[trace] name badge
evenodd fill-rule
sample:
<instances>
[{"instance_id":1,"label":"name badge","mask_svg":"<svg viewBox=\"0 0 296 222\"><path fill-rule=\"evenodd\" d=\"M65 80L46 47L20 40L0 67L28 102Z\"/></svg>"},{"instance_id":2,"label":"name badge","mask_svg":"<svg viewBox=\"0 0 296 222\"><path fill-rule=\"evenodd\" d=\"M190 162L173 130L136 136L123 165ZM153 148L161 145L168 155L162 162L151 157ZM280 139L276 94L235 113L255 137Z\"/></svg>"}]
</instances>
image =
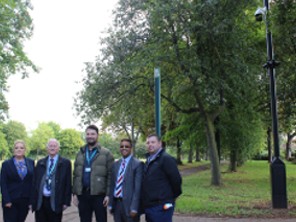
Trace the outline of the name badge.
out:
<instances>
[{"instance_id":1,"label":"name badge","mask_svg":"<svg viewBox=\"0 0 296 222\"><path fill-rule=\"evenodd\" d=\"M91 168L90 167L86 167L85 170L86 174L87 173L91 172Z\"/></svg>"}]
</instances>

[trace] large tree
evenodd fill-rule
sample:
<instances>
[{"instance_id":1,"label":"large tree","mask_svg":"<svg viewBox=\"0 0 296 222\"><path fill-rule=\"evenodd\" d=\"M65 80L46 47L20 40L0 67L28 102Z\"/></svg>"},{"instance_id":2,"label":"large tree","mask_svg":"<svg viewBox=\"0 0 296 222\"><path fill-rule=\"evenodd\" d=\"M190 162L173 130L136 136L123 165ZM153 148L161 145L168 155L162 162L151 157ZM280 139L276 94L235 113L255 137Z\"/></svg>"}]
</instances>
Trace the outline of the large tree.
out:
<instances>
[{"instance_id":1,"label":"large tree","mask_svg":"<svg viewBox=\"0 0 296 222\"><path fill-rule=\"evenodd\" d=\"M0 0L0 68L0 111L1 117L7 111L8 105L6 101L3 93L7 88L7 79L11 74L20 73L25 77L28 75L28 67L36 71L37 71L36 67L28 57L24 51L24 41L30 38L32 34L33 29L32 20L30 16L29 11L32 7L29 0L17 0L13 1L9 0Z\"/></svg>"},{"instance_id":2,"label":"large tree","mask_svg":"<svg viewBox=\"0 0 296 222\"><path fill-rule=\"evenodd\" d=\"M274 46L275 50L275 58L280 61L280 65L277 69L277 81L279 112L279 119L281 131L287 135L286 150L286 159L291 159L291 144L296 135L296 90L295 92L296 84L296 65L295 61L296 57L296 16L295 18L296 10L296 4L295 0L275 0L271 6L272 12L271 20Z\"/></svg>"},{"instance_id":3,"label":"large tree","mask_svg":"<svg viewBox=\"0 0 296 222\"><path fill-rule=\"evenodd\" d=\"M255 34L255 28L250 21L253 17L249 9L255 1L239 1L234 4L231 0L196 1L178 0L164 1L151 1L121 0L115 12L114 28L110 29L108 35L103 42L104 47L96 63L87 65L87 76L84 80L84 88L78 96L79 99L77 105L79 112L84 112L86 116L94 112L113 112L112 107L122 101L129 102L131 106L136 98L141 98L149 111L153 106L153 100L151 94L154 90L153 77L153 68L157 66L161 67L162 79L162 99L176 112L186 114L194 114L198 115L205 131L211 161L212 177L211 184L220 185L221 181L219 161L215 137L215 128L214 121L228 106L230 95L244 96L242 92L245 84L257 84L256 80L258 71L261 65L258 61L258 51L254 44ZM248 97L242 97L242 102L248 103ZM162 110L164 115L168 114L167 110ZM146 109L140 106L139 110ZM237 89L241 91L237 94Z\"/></svg>"}]
</instances>

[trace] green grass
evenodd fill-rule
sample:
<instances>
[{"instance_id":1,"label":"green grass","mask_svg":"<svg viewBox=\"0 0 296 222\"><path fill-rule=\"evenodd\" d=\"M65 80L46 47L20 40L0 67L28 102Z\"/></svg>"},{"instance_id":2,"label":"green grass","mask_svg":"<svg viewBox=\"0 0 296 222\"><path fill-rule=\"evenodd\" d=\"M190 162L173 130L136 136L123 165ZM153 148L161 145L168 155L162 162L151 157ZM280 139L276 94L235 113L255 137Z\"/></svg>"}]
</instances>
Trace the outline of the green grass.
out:
<instances>
[{"instance_id":1,"label":"green grass","mask_svg":"<svg viewBox=\"0 0 296 222\"><path fill-rule=\"evenodd\" d=\"M273 210L271 206L271 189L269 169L269 164L265 161L249 161L243 167L238 168L238 172L231 173L227 172L227 165L222 166L222 186L218 187L212 186L210 184L210 170L203 171L183 178L183 193L177 201L176 211L182 213L199 215L220 216L243 217L296 217L296 164L286 163L287 183L288 205L289 210Z\"/></svg>"}]
</instances>

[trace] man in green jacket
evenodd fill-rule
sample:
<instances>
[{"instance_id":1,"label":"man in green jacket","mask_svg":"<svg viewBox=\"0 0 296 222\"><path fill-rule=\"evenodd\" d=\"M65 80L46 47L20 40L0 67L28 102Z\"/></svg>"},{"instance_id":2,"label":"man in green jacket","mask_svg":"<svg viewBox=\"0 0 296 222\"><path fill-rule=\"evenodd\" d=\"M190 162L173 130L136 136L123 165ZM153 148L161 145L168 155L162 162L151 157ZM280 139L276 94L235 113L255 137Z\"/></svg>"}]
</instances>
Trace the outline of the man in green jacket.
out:
<instances>
[{"instance_id":1,"label":"man in green jacket","mask_svg":"<svg viewBox=\"0 0 296 222\"><path fill-rule=\"evenodd\" d=\"M114 160L112 153L107 149L100 146L98 142L98 129L95 125L91 125L86 128L86 145L81 148L76 157L74 165L73 186L74 199L78 199L78 205L80 220L82 222L91 222L93 213L95 211L96 221L99 222L107 222L107 212L106 208L108 205L109 199L107 195L109 193L109 189L112 167Z\"/></svg>"}]
</instances>

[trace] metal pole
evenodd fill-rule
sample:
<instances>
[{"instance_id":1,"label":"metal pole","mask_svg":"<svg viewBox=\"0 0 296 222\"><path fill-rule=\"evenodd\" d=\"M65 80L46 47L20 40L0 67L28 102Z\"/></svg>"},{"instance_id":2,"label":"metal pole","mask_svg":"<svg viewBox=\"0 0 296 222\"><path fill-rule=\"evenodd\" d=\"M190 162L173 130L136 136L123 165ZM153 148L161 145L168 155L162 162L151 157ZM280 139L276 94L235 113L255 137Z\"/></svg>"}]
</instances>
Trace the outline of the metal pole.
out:
<instances>
[{"instance_id":1,"label":"metal pole","mask_svg":"<svg viewBox=\"0 0 296 222\"><path fill-rule=\"evenodd\" d=\"M269 12L269 0L263 0L266 11L266 19L265 17L266 25L266 32L267 54L267 63L263 66L268 69L268 74L270 78L270 84L271 104L272 126L273 137L274 149L274 156L270 165L271 176L272 196L272 204L273 208L287 208L287 203L286 180L286 175L285 164L280 158L279 136L278 129L277 101L276 94L276 86L275 71L275 67L280 64L273 59L272 36L269 27L268 10Z\"/></svg>"},{"instance_id":2,"label":"metal pole","mask_svg":"<svg viewBox=\"0 0 296 222\"><path fill-rule=\"evenodd\" d=\"M155 91L155 123L156 133L160 138L161 136L161 101L160 97L161 93L160 78L160 68L155 68L154 71L154 76L155 88L154 93Z\"/></svg>"}]
</instances>

